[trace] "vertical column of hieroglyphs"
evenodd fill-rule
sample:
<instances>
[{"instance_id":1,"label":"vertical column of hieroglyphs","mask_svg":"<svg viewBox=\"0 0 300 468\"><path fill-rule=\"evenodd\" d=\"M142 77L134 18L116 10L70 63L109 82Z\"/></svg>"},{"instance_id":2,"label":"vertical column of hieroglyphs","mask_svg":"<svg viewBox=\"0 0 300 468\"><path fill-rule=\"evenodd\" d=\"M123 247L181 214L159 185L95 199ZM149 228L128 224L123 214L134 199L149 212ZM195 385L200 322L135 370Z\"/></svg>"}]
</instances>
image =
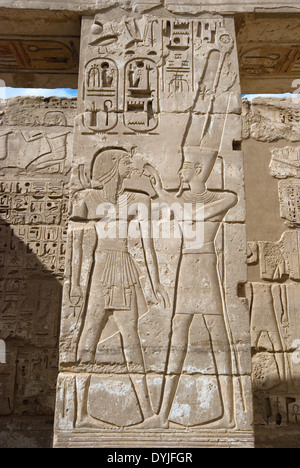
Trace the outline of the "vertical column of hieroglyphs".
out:
<instances>
[{"instance_id":1,"label":"vertical column of hieroglyphs","mask_svg":"<svg viewBox=\"0 0 300 468\"><path fill-rule=\"evenodd\" d=\"M237 297L237 283L246 281L246 248L242 154L240 150L241 130L241 102L233 18L211 17L178 17L162 13L158 16L133 14L129 16L121 9L83 19L79 100L79 114L76 121L66 279L64 293L60 354L61 370L58 387L55 440L56 446L134 446L206 445L235 446L252 444L249 320L245 302ZM199 234L192 241L185 226L193 228L195 219L199 221Z\"/></svg>"},{"instance_id":2,"label":"vertical column of hieroglyphs","mask_svg":"<svg viewBox=\"0 0 300 468\"><path fill-rule=\"evenodd\" d=\"M287 442L291 432L285 432L285 428L297 430L300 419L299 359L300 331L299 325L300 265L299 253L300 247L300 211L299 207L300 189L300 124L299 105L296 99L281 100L272 98L254 101L249 107L248 115L249 127L249 136L259 152L259 161L265 161L264 183L260 188L260 193L270 193L274 201L266 206L269 211L267 220L263 221L260 210L253 214L253 224L261 218L260 237L253 232L248 244L248 258L250 278L247 293L251 307L251 337L253 352L253 374L256 423L258 427L272 429L281 427L281 435L286 434ZM268 221L273 223L273 232L268 231L270 238L265 233ZM250 182L249 190L253 189Z\"/></svg>"},{"instance_id":3,"label":"vertical column of hieroglyphs","mask_svg":"<svg viewBox=\"0 0 300 468\"><path fill-rule=\"evenodd\" d=\"M64 268L68 199L68 184L73 126L77 100L30 98L15 98L4 102L1 111L0 134L0 287L0 339L5 348L0 365L0 401L1 431L10 426L16 438L16 432L21 429L26 440L26 428L32 429L36 427L47 429L41 422L35 424L35 416L48 416L48 422L53 417L58 363L58 338L61 302L61 293ZM3 443L9 435L5 433Z\"/></svg>"}]
</instances>

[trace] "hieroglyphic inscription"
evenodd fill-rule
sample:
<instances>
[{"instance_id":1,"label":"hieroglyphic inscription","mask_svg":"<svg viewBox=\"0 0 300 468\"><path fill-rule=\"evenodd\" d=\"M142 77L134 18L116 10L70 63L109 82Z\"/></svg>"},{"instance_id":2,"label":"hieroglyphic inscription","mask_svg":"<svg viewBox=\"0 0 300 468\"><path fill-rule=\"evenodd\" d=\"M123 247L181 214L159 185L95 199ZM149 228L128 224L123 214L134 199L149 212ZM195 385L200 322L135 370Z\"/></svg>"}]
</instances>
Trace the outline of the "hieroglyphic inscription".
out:
<instances>
[{"instance_id":1,"label":"hieroglyphic inscription","mask_svg":"<svg viewBox=\"0 0 300 468\"><path fill-rule=\"evenodd\" d=\"M0 225L1 268L23 268L40 271L49 271L61 276L63 275L64 266L66 235L66 228L62 226L33 226L35 225L14 226L11 228L6 225ZM32 254L37 256L36 262ZM42 265L39 260L42 260Z\"/></svg>"},{"instance_id":2,"label":"hieroglyphic inscription","mask_svg":"<svg viewBox=\"0 0 300 468\"><path fill-rule=\"evenodd\" d=\"M168 20L144 18L140 19L123 19L119 24L114 21L105 24L96 18L91 29L88 55L91 59L85 65L84 125L95 132L124 132L126 128L137 133L148 133L154 131L159 125L160 111L182 112L193 105L193 96L197 90L199 80L205 71L208 57L217 50L221 52L223 58L232 47L232 41L225 28L223 20L184 20L176 19ZM228 69L224 68L224 77L229 72L227 91L235 82L236 75L231 77ZM215 87L203 91L203 100L208 94L216 91ZM223 62L219 62L218 78ZM119 119L122 112L124 119Z\"/></svg>"},{"instance_id":3,"label":"hieroglyphic inscription","mask_svg":"<svg viewBox=\"0 0 300 468\"><path fill-rule=\"evenodd\" d=\"M58 181L49 182L42 180L36 180L32 182L28 180L9 181L9 180L0 183L0 191L1 203L0 214L1 218L0 222L16 225L31 224L37 225L41 224L54 225L64 225L67 219L68 205L67 195L63 183Z\"/></svg>"},{"instance_id":4,"label":"hieroglyphic inscription","mask_svg":"<svg viewBox=\"0 0 300 468\"><path fill-rule=\"evenodd\" d=\"M68 181L70 146L72 139L72 122L76 106L76 100L57 98L14 98L4 103L3 125L0 132L0 168L1 173L0 192L0 339L5 340L7 355L6 363L0 365L0 385L1 389L0 408L1 416L12 416L17 431L22 426L24 417L46 416L50 421L53 416L58 363L58 347L59 323L65 262L69 197L68 192Z\"/></svg>"},{"instance_id":5,"label":"hieroglyphic inscription","mask_svg":"<svg viewBox=\"0 0 300 468\"><path fill-rule=\"evenodd\" d=\"M120 10L113 19L108 13L83 20L81 71L83 82L80 86L71 189L71 204L60 347L61 372L58 385L55 444L62 447L67 439L72 447L77 445L77 434L91 444L96 433L101 447L104 432L111 442L132 432L142 440L154 429L173 436L182 445L186 427L193 436L208 438L206 430L214 437L226 429L236 438L244 429L251 445L251 403L248 397L251 388L247 323L248 312L237 296L238 279L229 258L233 250L239 250L237 261L245 266L246 246L242 212L243 186L236 180L235 165L239 166L243 154L233 154L233 140L240 141L240 95L233 24L222 18L197 19L146 15L124 16ZM179 238L153 234L152 217L160 221L156 200L172 213L170 231L180 233ZM185 213L185 222L192 227L195 216L201 220L201 234L194 243L183 229L179 213ZM160 443L154 433L155 444Z\"/></svg>"},{"instance_id":6,"label":"hieroglyphic inscription","mask_svg":"<svg viewBox=\"0 0 300 468\"><path fill-rule=\"evenodd\" d=\"M286 147L284 148L275 148L271 149L272 157L270 165L270 172L273 177L280 179L284 179L290 177L300 178L300 147Z\"/></svg>"},{"instance_id":7,"label":"hieroglyphic inscription","mask_svg":"<svg viewBox=\"0 0 300 468\"><path fill-rule=\"evenodd\" d=\"M283 148L271 148L272 157L270 165L270 174L277 179L288 179L286 180L280 180L278 184L278 188L280 208L280 214L283 219L287 220L286 223L290 228L294 228L299 227L300 223L300 160L299 147L287 147Z\"/></svg>"},{"instance_id":8,"label":"hieroglyphic inscription","mask_svg":"<svg viewBox=\"0 0 300 468\"><path fill-rule=\"evenodd\" d=\"M291 180L285 181L281 180L278 185L279 191L280 210L280 214L282 218L287 220L287 224L291 227L299 227L300 223L300 180Z\"/></svg>"},{"instance_id":9,"label":"hieroglyphic inscription","mask_svg":"<svg viewBox=\"0 0 300 468\"><path fill-rule=\"evenodd\" d=\"M125 103L124 122L127 127L134 131L151 131L155 129L158 123L158 92L157 88L158 76L158 70L154 61L148 59L142 60L134 59L127 63L125 69Z\"/></svg>"}]
</instances>

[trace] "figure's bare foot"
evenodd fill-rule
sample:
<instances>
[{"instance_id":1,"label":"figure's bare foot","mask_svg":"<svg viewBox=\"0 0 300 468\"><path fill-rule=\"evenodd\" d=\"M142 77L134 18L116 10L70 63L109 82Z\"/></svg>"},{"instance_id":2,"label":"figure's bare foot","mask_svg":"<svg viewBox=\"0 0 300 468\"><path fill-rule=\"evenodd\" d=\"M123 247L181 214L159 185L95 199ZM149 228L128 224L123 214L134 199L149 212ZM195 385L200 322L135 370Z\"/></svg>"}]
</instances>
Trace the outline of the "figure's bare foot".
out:
<instances>
[{"instance_id":1,"label":"figure's bare foot","mask_svg":"<svg viewBox=\"0 0 300 468\"><path fill-rule=\"evenodd\" d=\"M82 416L77 419L75 427L79 429L92 428L99 428L100 422L95 419L89 415L84 415L86 416Z\"/></svg>"},{"instance_id":2,"label":"figure's bare foot","mask_svg":"<svg viewBox=\"0 0 300 468\"><path fill-rule=\"evenodd\" d=\"M78 363L83 364L94 364L95 362L95 354L92 352L84 350L79 350L77 355L77 359Z\"/></svg>"},{"instance_id":3,"label":"figure's bare foot","mask_svg":"<svg viewBox=\"0 0 300 468\"><path fill-rule=\"evenodd\" d=\"M208 424L201 426L202 427L206 429L231 429L235 428L236 425L234 421L229 415L225 415L224 417L218 420Z\"/></svg>"},{"instance_id":4,"label":"figure's bare foot","mask_svg":"<svg viewBox=\"0 0 300 468\"><path fill-rule=\"evenodd\" d=\"M152 429L166 429L170 426L169 425L168 421L163 421L160 415L156 415L156 414L146 419L141 423L139 425L135 426L135 428Z\"/></svg>"}]
</instances>

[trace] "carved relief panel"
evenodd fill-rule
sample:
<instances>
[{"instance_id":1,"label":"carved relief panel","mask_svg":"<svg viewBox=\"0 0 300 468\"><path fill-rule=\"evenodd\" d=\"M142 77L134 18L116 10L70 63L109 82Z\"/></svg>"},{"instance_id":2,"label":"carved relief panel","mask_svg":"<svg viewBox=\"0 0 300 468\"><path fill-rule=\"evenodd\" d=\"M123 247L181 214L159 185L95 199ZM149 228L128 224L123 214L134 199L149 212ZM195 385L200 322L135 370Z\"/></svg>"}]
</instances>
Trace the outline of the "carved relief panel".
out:
<instances>
[{"instance_id":1,"label":"carved relief panel","mask_svg":"<svg viewBox=\"0 0 300 468\"><path fill-rule=\"evenodd\" d=\"M159 110L158 103L158 91L157 87L158 79L158 69L155 62L149 59L143 60L138 60L134 59L126 64L125 71L125 90L124 99L125 103L124 122L125 126L133 131L142 132L148 132L154 130L158 124L158 114Z\"/></svg>"},{"instance_id":2,"label":"carved relief panel","mask_svg":"<svg viewBox=\"0 0 300 468\"><path fill-rule=\"evenodd\" d=\"M107 13L83 21L81 69L82 81L76 126L70 197L70 215L60 348L60 372L57 398L55 444L76 446L82 437L90 445L125 444L132 438L137 446L143 444L154 430L153 444L192 444L191 440L213 439L216 444L235 446L252 444L251 411L250 346L246 303L237 297L237 283L245 278L246 255L242 153L232 149L241 136L239 90L234 31L232 19L214 18L197 20L190 18L140 15L124 16L121 10ZM199 218L201 227L193 242L183 227L193 225L195 216ZM242 266L237 273L231 259L236 245L240 245L234 260Z\"/></svg>"},{"instance_id":3,"label":"carved relief panel","mask_svg":"<svg viewBox=\"0 0 300 468\"><path fill-rule=\"evenodd\" d=\"M32 417L31 423L35 424L35 417L53 418L58 364L58 340L63 278L65 265L69 195L68 187L74 114L76 107L76 100L53 98L14 98L5 102L3 108L3 118L0 134L0 283L0 339L5 341L7 352L7 362L0 367L0 384L1 390L0 415L11 418L9 422L16 432L24 426L24 417Z\"/></svg>"},{"instance_id":4,"label":"carved relief panel","mask_svg":"<svg viewBox=\"0 0 300 468\"><path fill-rule=\"evenodd\" d=\"M85 99L87 111L85 117L85 124L87 127L96 131L104 132L113 129L116 125L118 121L118 70L113 61L105 59L106 60L96 59L90 62L87 66L86 75L86 97Z\"/></svg>"},{"instance_id":5,"label":"carved relief panel","mask_svg":"<svg viewBox=\"0 0 300 468\"><path fill-rule=\"evenodd\" d=\"M220 146L227 150L232 149L232 141L226 141L227 132L222 130L234 121L235 134L232 139L240 140L240 125L238 116L241 103L237 73L233 58L235 51L232 35L226 28L223 19L193 19L141 16L125 17L120 13L118 20L112 15L107 14L104 19L102 14L85 21L84 44L84 58L81 63L83 79L81 83L78 123L81 135L94 134L114 144L117 137L120 144L137 146L134 136L138 136L139 144L150 161L153 141L161 147L161 159L165 162L161 166L167 187L175 190L180 165L182 137L188 125L189 111L193 106L198 90L199 96L197 108L200 133L207 140L211 139L211 133L207 131L211 122L209 118L211 112L215 112L218 123L218 131L215 135ZM167 163L168 158L175 154L175 164L170 168ZM165 135L171 132L173 137L166 140ZM210 81L209 87L204 86L207 77ZM207 145L214 145L212 141L207 141ZM199 90L198 82L203 81ZM168 116L173 113L171 121Z\"/></svg>"},{"instance_id":6,"label":"carved relief panel","mask_svg":"<svg viewBox=\"0 0 300 468\"><path fill-rule=\"evenodd\" d=\"M252 167L248 166L248 190L252 197L257 185L257 179L251 179L251 171L257 172L264 167L258 197L270 196L262 208L257 206L249 210L249 229L252 233L248 243L248 253L249 275L251 279L246 288L246 296L249 302L251 317L251 339L253 358L254 414L260 443L264 443L268 437L274 437L274 444L278 443L278 435L288 445L293 443L293 438L297 436L299 391L299 280L300 276L299 261L299 152L298 109L292 99L279 100L266 98L252 103L249 115L251 145L256 139L254 146L258 156L256 160L253 152L249 151ZM256 235L252 227L259 224L260 235ZM263 219L260 214L268 210L270 215ZM267 226L273 219L274 223L271 227ZM264 232L268 228L269 236Z\"/></svg>"}]
</instances>

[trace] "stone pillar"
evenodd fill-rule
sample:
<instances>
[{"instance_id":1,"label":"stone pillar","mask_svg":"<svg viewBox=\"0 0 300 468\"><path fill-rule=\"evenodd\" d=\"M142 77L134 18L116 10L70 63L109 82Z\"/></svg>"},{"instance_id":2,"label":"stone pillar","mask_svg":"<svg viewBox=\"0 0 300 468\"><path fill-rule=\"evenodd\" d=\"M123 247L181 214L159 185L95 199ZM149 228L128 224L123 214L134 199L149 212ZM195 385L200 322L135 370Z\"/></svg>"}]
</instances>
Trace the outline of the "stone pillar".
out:
<instances>
[{"instance_id":1,"label":"stone pillar","mask_svg":"<svg viewBox=\"0 0 300 468\"><path fill-rule=\"evenodd\" d=\"M83 19L80 67L79 113L75 124L73 171L71 183L68 252L62 316L60 350L60 373L57 393L55 447L253 447L249 313L245 299L238 297L238 284L247 282L243 160L241 149L241 95L233 17L214 16L183 17L164 12L143 15L116 10Z\"/></svg>"}]
</instances>

